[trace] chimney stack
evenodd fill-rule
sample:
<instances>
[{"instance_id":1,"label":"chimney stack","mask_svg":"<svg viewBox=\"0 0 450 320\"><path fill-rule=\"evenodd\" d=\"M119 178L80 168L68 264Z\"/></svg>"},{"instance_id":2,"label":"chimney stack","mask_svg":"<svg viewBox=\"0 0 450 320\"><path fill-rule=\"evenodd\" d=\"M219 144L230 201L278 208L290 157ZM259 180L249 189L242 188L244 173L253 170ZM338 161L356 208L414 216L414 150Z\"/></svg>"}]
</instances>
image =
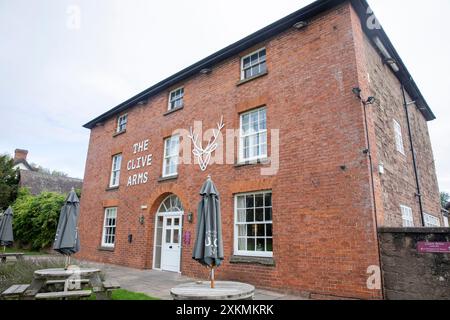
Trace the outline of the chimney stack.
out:
<instances>
[{"instance_id":1,"label":"chimney stack","mask_svg":"<svg viewBox=\"0 0 450 320\"><path fill-rule=\"evenodd\" d=\"M27 158L28 150L20 149L16 149L15 152L14 159L15 161L22 160L26 160Z\"/></svg>"}]
</instances>

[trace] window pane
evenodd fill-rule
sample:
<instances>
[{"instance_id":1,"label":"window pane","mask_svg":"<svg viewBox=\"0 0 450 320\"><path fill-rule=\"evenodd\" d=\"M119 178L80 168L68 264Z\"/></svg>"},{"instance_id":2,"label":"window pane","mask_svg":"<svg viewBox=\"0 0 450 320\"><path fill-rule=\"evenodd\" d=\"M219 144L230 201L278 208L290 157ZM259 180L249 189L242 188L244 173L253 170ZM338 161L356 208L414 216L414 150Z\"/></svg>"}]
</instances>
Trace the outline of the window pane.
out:
<instances>
[{"instance_id":1,"label":"window pane","mask_svg":"<svg viewBox=\"0 0 450 320\"><path fill-rule=\"evenodd\" d=\"M179 218L175 218L174 221L174 225L177 226L179 225L180 219Z\"/></svg>"},{"instance_id":2,"label":"window pane","mask_svg":"<svg viewBox=\"0 0 450 320\"><path fill-rule=\"evenodd\" d=\"M172 224L172 218L167 218L167 223L166 221L167 226L171 226Z\"/></svg>"},{"instance_id":3,"label":"window pane","mask_svg":"<svg viewBox=\"0 0 450 320\"><path fill-rule=\"evenodd\" d=\"M253 208L251 209L247 209L246 212L246 221L249 222L253 222L255 221L254 216L254 210Z\"/></svg>"},{"instance_id":4,"label":"window pane","mask_svg":"<svg viewBox=\"0 0 450 320\"><path fill-rule=\"evenodd\" d=\"M238 196L237 199L237 208L245 208L245 197L243 196Z\"/></svg>"},{"instance_id":5,"label":"window pane","mask_svg":"<svg viewBox=\"0 0 450 320\"><path fill-rule=\"evenodd\" d=\"M174 229L173 232L173 243L179 243L179 231L178 229Z\"/></svg>"},{"instance_id":6,"label":"window pane","mask_svg":"<svg viewBox=\"0 0 450 320\"><path fill-rule=\"evenodd\" d=\"M264 209L262 208L258 208L256 209L255 210L255 221L259 222L264 221Z\"/></svg>"},{"instance_id":7,"label":"window pane","mask_svg":"<svg viewBox=\"0 0 450 320\"><path fill-rule=\"evenodd\" d=\"M273 239L268 239L270 238L266 239L266 251L271 252L273 251L272 240Z\"/></svg>"},{"instance_id":8,"label":"window pane","mask_svg":"<svg viewBox=\"0 0 450 320\"><path fill-rule=\"evenodd\" d=\"M247 236L255 236L255 229L256 225L252 224L248 224L247 227Z\"/></svg>"},{"instance_id":9,"label":"window pane","mask_svg":"<svg viewBox=\"0 0 450 320\"><path fill-rule=\"evenodd\" d=\"M246 206L247 208L251 208L254 207L254 196L253 194L251 195L246 195Z\"/></svg>"},{"instance_id":10,"label":"window pane","mask_svg":"<svg viewBox=\"0 0 450 320\"><path fill-rule=\"evenodd\" d=\"M255 207L263 207L264 203L264 195L262 194L258 194L256 195L255 196Z\"/></svg>"},{"instance_id":11,"label":"window pane","mask_svg":"<svg viewBox=\"0 0 450 320\"><path fill-rule=\"evenodd\" d=\"M257 230L256 235L259 237L264 237L265 235L265 225L263 224L259 224L255 226L257 227Z\"/></svg>"},{"instance_id":12,"label":"window pane","mask_svg":"<svg viewBox=\"0 0 450 320\"><path fill-rule=\"evenodd\" d=\"M264 225L266 226L266 236L271 237L272 237L272 224L268 224Z\"/></svg>"},{"instance_id":13,"label":"window pane","mask_svg":"<svg viewBox=\"0 0 450 320\"><path fill-rule=\"evenodd\" d=\"M239 225L238 228L238 235L239 237L244 236L246 236L247 235L246 230L246 225Z\"/></svg>"},{"instance_id":14,"label":"window pane","mask_svg":"<svg viewBox=\"0 0 450 320\"><path fill-rule=\"evenodd\" d=\"M248 238L247 241L247 251L255 251L255 238Z\"/></svg>"},{"instance_id":15,"label":"window pane","mask_svg":"<svg viewBox=\"0 0 450 320\"><path fill-rule=\"evenodd\" d=\"M238 250L246 250L246 238L239 238L238 241Z\"/></svg>"},{"instance_id":16,"label":"window pane","mask_svg":"<svg viewBox=\"0 0 450 320\"><path fill-rule=\"evenodd\" d=\"M246 210L244 209L238 209L237 217L237 221L240 222L246 222Z\"/></svg>"},{"instance_id":17,"label":"window pane","mask_svg":"<svg viewBox=\"0 0 450 320\"><path fill-rule=\"evenodd\" d=\"M271 201L272 195L271 193L267 193L264 195L265 201L265 206L270 206L272 205Z\"/></svg>"},{"instance_id":18,"label":"window pane","mask_svg":"<svg viewBox=\"0 0 450 320\"><path fill-rule=\"evenodd\" d=\"M272 221L272 208L265 208L265 221Z\"/></svg>"},{"instance_id":19,"label":"window pane","mask_svg":"<svg viewBox=\"0 0 450 320\"><path fill-rule=\"evenodd\" d=\"M165 242L167 243L171 243L171 229L166 229L166 235Z\"/></svg>"},{"instance_id":20,"label":"window pane","mask_svg":"<svg viewBox=\"0 0 450 320\"><path fill-rule=\"evenodd\" d=\"M258 238L257 241L256 251L265 251L265 239L263 238Z\"/></svg>"}]
</instances>

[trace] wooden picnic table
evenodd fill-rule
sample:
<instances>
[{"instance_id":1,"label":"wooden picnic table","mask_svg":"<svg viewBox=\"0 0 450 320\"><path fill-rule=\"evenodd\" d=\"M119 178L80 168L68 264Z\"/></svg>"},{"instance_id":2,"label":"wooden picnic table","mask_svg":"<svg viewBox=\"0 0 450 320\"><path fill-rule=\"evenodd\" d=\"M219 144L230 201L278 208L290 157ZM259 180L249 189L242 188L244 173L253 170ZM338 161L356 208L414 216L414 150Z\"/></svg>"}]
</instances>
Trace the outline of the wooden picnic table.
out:
<instances>
[{"instance_id":1,"label":"wooden picnic table","mask_svg":"<svg viewBox=\"0 0 450 320\"><path fill-rule=\"evenodd\" d=\"M171 290L170 292L174 300L253 300L255 287L251 285L239 282L223 281L219 281L215 282L215 288L210 288L210 281L199 281L197 282L187 283L179 285Z\"/></svg>"},{"instance_id":2,"label":"wooden picnic table","mask_svg":"<svg viewBox=\"0 0 450 320\"><path fill-rule=\"evenodd\" d=\"M81 293L82 291L80 286L82 282L88 282L88 286L92 288L92 292L96 294L97 300L104 300L108 298L106 290L103 285L100 273L101 273L100 269L92 268L87 268L69 267L68 269L60 268L38 270L34 272L33 280L31 284L24 294L24 299L34 299L39 294L44 292L48 283L56 282L58 280L65 282L65 287L72 285ZM62 291L60 295L64 295ZM65 292L71 292L66 290L65 290Z\"/></svg>"},{"instance_id":3,"label":"wooden picnic table","mask_svg":"<svg viewBox=\"0 0 450 320\"><path fill-rule=\"evenodd\" d=\"M18 260L23 260L24 253L0 253L0 259L1 263L5 263L6 262L8 257L14 257Z\"/></svg>"}]
</instances>

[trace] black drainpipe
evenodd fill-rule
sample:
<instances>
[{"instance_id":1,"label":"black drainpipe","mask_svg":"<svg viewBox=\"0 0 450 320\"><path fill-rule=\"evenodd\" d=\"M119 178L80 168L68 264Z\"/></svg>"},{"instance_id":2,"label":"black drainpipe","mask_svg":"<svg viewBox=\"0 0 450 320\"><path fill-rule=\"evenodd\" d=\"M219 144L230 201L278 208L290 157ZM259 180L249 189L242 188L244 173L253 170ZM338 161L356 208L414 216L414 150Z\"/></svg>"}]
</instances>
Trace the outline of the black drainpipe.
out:
<instances>
[{"instance_id":1,"label":"black drainpipe","mask_svg":"<svg viewBox=\"0 0 450 320\"><path fill-rule=\"evenodd\" d=\"M419 179L417 167L416 158L411 130L410 119L409 121L408 103L406 100L406 94L404 86L402 85L401 87L403 99L404 107L406 115L407 125L410 145L411 149L413 164L414 171L416 184L416 195L418 199L421 218L422 226L426 226L425 225L423 210L422 198Z\"/></svg>"},{"instance_id":2,"label":"black drainpipe","mask_svg":"<svg viewBox=\"0 0 450 320\"><path fill-rule=\"evenodd\" d=\"M367 143L367 149L363 152L368 155L370 170L369 168L371 183L372 195L373 205L375 217L375 223L376 233L378 233L378 221L376 199L375 188L373 166L373 162L372 158L371 151L370 137L368 127L367 113L366 108L369 104L362 99L361 96L357 96L361 101L363 108L364 124ZM381 250L381 246L378 234L376 234L378 245L378 255L380 266L380 275L381 289L382 299L385 299L385 293L383 273L381 265L382 263Z\"/></svg>"}]
</instances>

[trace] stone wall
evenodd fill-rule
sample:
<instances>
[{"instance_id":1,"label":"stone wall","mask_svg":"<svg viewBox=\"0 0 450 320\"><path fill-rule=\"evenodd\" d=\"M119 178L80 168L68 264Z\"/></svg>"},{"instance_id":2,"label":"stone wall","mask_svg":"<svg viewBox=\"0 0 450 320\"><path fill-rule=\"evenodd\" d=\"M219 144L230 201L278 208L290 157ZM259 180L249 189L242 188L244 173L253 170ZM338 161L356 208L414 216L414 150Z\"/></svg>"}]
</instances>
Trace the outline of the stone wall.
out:
<instances>
[{"instance_id":1,"label":"stone wall","mask_svg":"<svg viewBox=\"0 0 450 320\"><path fill-rule=\"evenodd\" d=\"M422 241L433 242L450 242L450 228L379 228L379 237L381 253L381 261L383 280L385 291L385 298L389 300L414 299L443 299L450 300L450 253L419 253L417 249L417 243Z\"/></svg>"}]
</instances>

